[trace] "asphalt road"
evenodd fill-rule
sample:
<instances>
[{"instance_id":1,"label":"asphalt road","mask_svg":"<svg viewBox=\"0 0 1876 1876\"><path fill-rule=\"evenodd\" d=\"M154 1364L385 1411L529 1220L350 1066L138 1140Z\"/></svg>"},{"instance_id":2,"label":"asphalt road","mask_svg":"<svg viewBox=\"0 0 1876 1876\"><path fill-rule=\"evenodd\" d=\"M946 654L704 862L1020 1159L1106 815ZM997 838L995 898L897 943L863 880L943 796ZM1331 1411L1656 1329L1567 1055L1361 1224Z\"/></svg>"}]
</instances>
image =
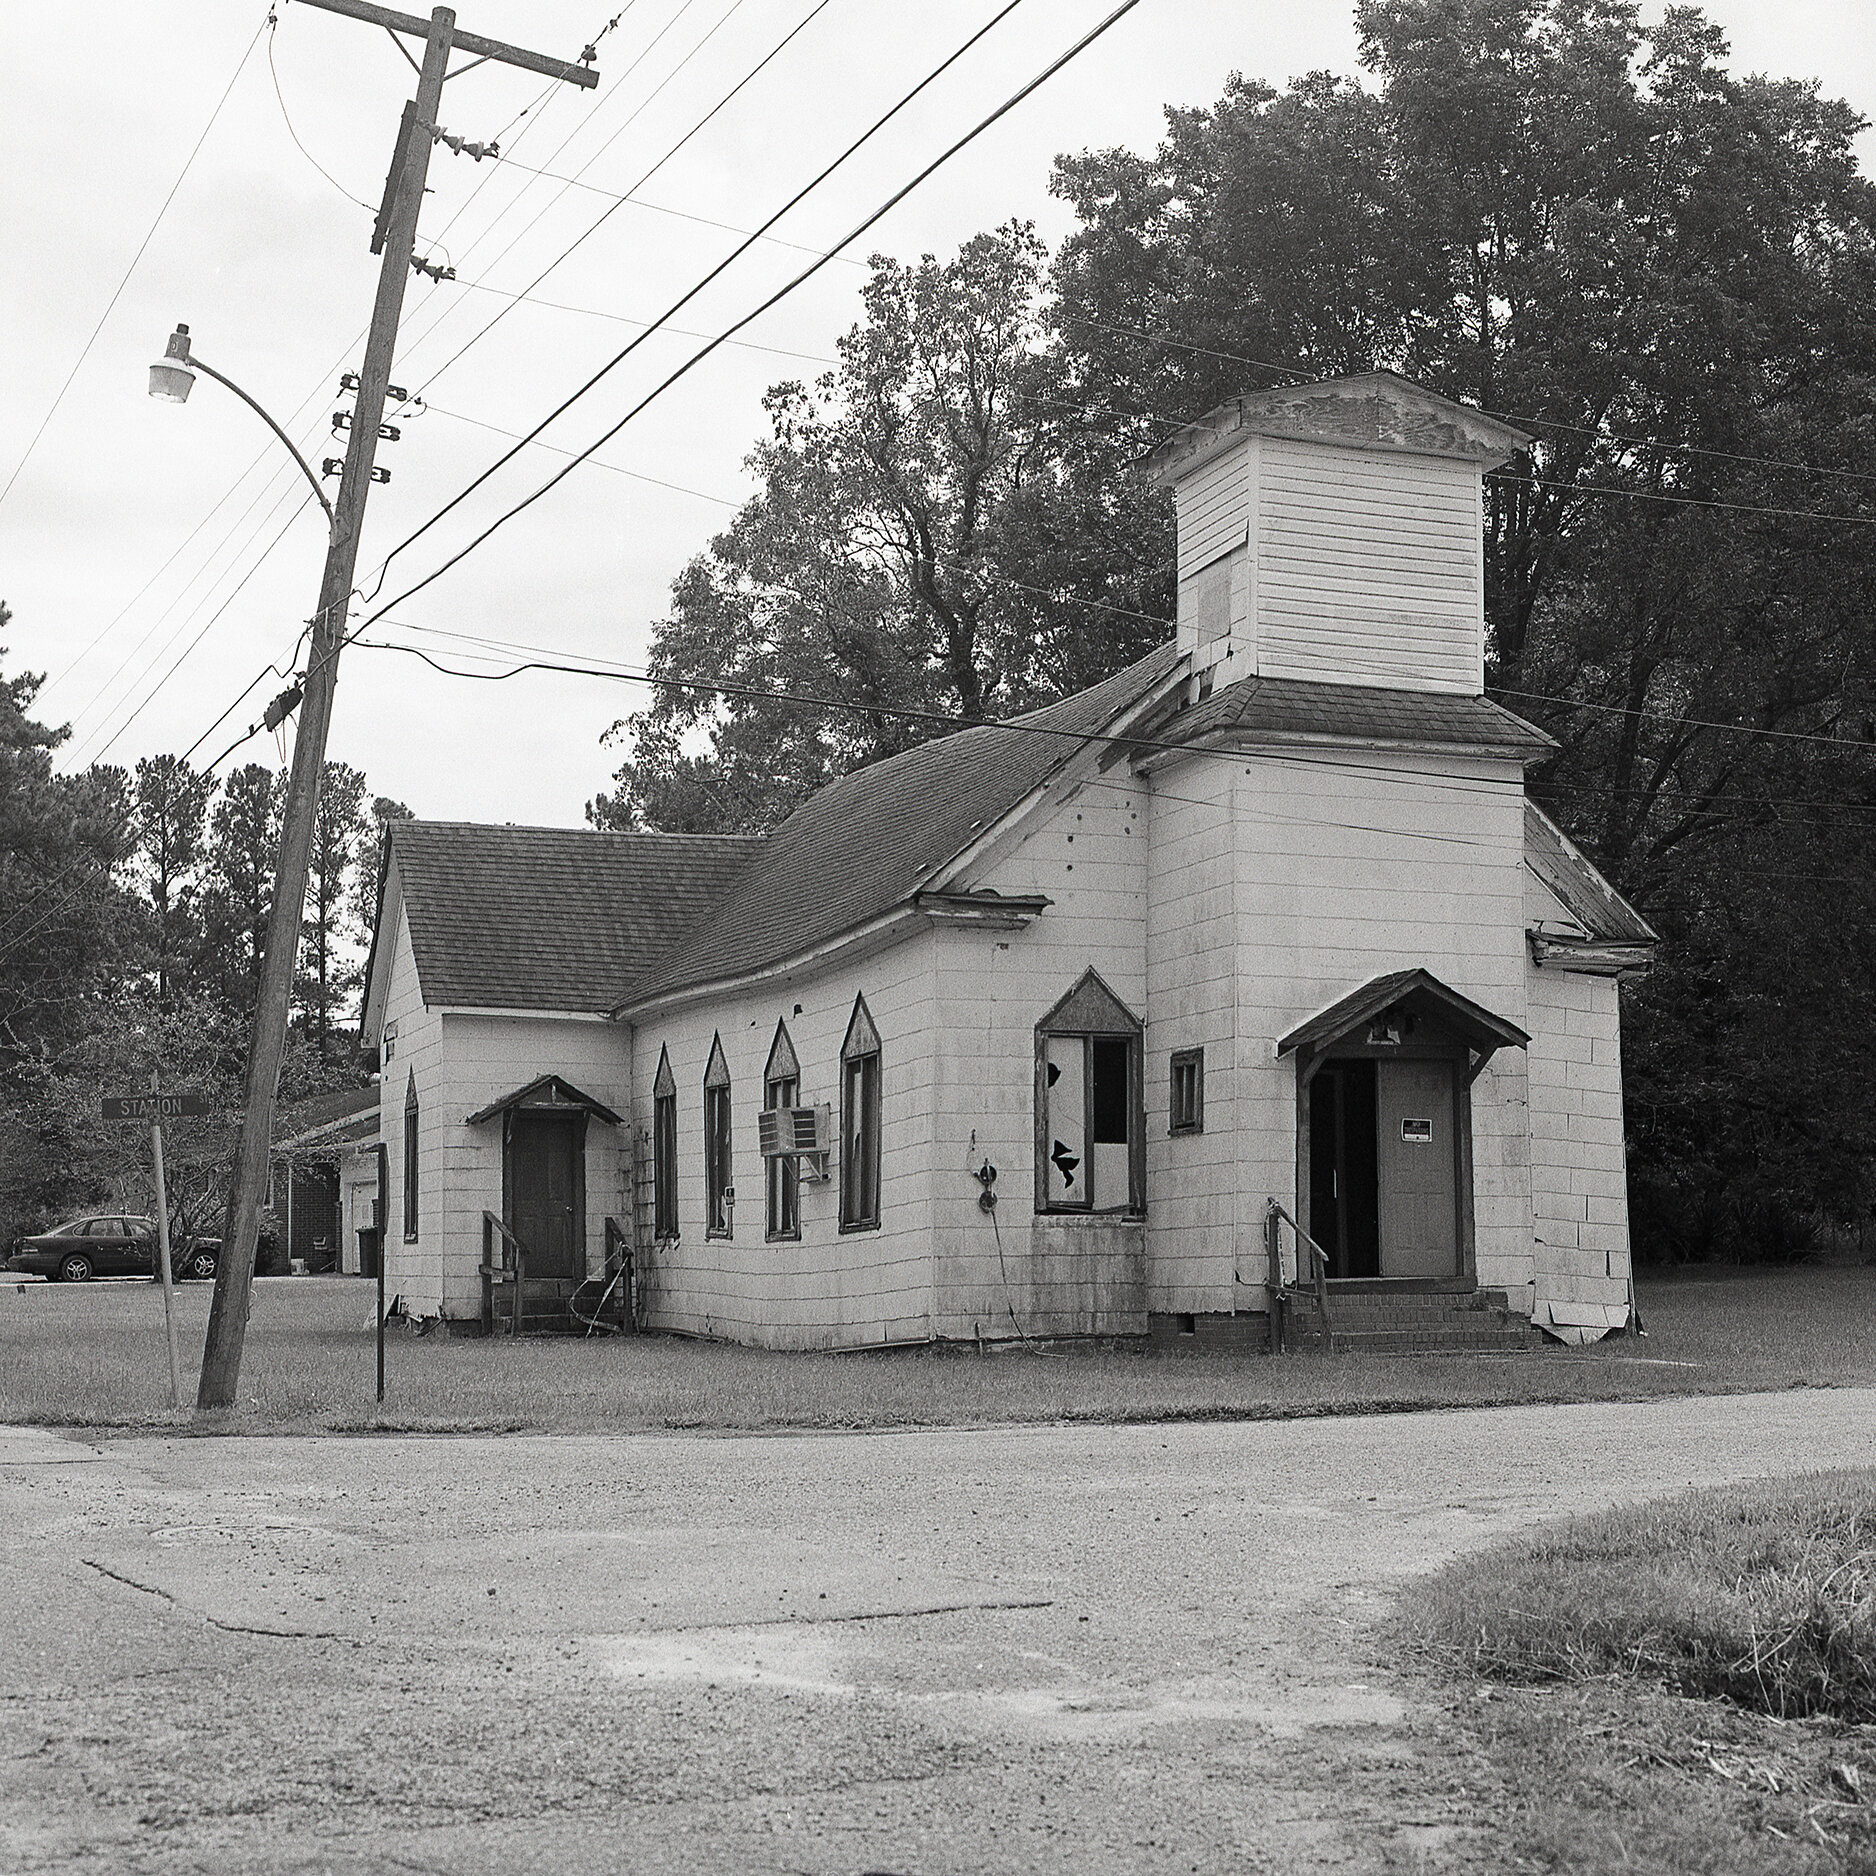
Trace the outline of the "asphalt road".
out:
<instances>
[{"instance_id":1,"label":"asphalt road","mask_svg":"<svg viewBox=\"0 0 1876 1876\"><path fill-rule=\"evenodd\" d=\"M1435 1764L1426 1712L1391 1674L1378 1622L1415 1575L1462 1550L1542 1519L1686 1486L1876 1460L1876 1390L1252 1424L856 1436L126 1440L102 1446L0 1428L0 1514L7 1591L0 1623L0 1866L18 1871L450 1871L1154 1872L1490 1868L1491 1826Z\"/></svg>"}]
</instances>

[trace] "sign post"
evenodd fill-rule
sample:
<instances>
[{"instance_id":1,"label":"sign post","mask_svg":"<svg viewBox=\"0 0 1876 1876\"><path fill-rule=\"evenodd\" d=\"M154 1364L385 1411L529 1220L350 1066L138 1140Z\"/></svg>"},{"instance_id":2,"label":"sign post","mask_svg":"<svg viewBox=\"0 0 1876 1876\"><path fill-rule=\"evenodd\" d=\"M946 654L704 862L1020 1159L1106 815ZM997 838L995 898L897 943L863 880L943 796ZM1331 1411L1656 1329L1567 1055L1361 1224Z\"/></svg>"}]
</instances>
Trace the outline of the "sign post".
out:
<instances>
[{"instance_id":1,"label":"sign post","mask_svg":"<svg viewBox=\"0 0 1876 1876\"><path fill-rule=\"evenodd\" d=\"M161 1121L166 1117L201 1117L211 1112L206 1096L182 1094L166 1095L159 1093L157 1073L152 1070L150 1091L146 1094L103 1098L102 1117L107 1120L148 1120L156 1193L156 1220L160 1282L162 1287L172 1410L181 1408L181 1386Z\"/></svg>"},{"instance_id":2,"label":"sign post","mask_svg":"<svg viewBox=\"0 0 1876 1876\"><path fill-rule=\"evenodd\" d=\"M181 1408L181 1386L163 1150L163 1139L159 1103L158 1111L152 1114L150 1126L151 1145L156 1191L156 1220L158 1239L159 1267L164 1309L172 1411ZM157 1092L157 1074L152 1070L152 1096Z\"/></svg>"}]
</instances>

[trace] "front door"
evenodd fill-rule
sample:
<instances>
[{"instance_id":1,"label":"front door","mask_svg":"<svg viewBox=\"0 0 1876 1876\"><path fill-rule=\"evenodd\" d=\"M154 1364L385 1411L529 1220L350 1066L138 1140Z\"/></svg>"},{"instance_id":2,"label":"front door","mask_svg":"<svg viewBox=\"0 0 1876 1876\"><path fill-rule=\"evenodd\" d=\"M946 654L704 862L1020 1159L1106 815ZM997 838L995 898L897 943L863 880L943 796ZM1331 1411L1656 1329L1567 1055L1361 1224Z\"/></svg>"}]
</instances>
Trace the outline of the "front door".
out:
<instances>
[{"instance_id":1,"label":"front door","mask_svg":"<svg viewBox=\"0 0 1876 1876\"><path fill-rule=\"evenodd\" d=\"M508 1224L526 1247L528 1278L578 1280L586 1275L584 1165L585 1114L531 1114L523 1110L513 1115L509 1152Z\"/></svg>"},{"instance_id":2,"label":"front door","mask_svg":"<svg viewBox=\"0 0 1876 1876\"><path fill-rule=\"evenodd\" d=\"M1454 1278L1460 1271L1459 1243L1456 1066L1454 1059L1335 1057L1318 1067L1309 1085L1309 1231L1328 1256L1330 1278Z\"/></svg>"},{"instance_id":3,"label":"front door","mask_svg":"<svg viewBox=\"0 0 1876 1876\"><path fill-rule=\"evenodd\" d=\"M1450 1278L1458 1272L1458 1247L1455 1064L1449 1060L1383 1060L1375 1063L1379 1208L1380 1266L1384 1276Z\"/></svg>"}]
</instances>

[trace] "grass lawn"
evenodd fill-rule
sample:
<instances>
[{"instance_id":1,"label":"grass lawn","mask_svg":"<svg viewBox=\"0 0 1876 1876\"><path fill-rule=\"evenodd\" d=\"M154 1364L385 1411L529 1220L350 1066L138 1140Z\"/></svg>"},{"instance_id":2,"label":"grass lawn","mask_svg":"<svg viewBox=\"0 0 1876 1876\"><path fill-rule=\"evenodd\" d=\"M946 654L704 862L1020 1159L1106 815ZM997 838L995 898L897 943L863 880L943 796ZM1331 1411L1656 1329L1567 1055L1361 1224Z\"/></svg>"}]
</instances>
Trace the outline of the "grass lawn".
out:
<instances>
[{"instance_id":1,"label":"grass lawn","mask_svg":"<svg viewBox=\"0 0 1876 1876\"><path fill-rule=\"evenodd\" d=\"M1450 1698L1443 1751L1482 1814L1491 1816L1513 1867L1565 1872L1639 1868L1678 1876L1876 1870L1876 1470L1811 1475L1618 1510L1561 1523L1458 1561L1414 1589L1396 1628L1405 1650L1446 1682Z\"/></svg>"},{"instance_id":2,"label":"grass lawn","mask_svg":"<svg viewBox=\"0 0 1876 1876\"><path fill-rule=\"evenodd\" d=\"M1586 1349L1464 1356L1157 1356L1109 1351L972 1353L924 1351L854 1356L775 1353L667 1338L475 1340L393 1333L387 1340L387 1404L374 1405L373 1288L355 1280L296 1278L257 1282L237 1410L203 1423L218 1430L282 1432L843 1428L1304 1415L1876 1383L1876 1341L1865 1327L1876 1304L1876 1268L1730 1273L1643 1283L1639 1294L1649 1336L1614 1338ZM192 1410L169 1411L159 1291L146 1282L0 1285L0 1422L124 1429L197 1423ZM192 1400L207 1316L207 1286L180 1289L185 1400Z\"/></svg>"}]
</instances>

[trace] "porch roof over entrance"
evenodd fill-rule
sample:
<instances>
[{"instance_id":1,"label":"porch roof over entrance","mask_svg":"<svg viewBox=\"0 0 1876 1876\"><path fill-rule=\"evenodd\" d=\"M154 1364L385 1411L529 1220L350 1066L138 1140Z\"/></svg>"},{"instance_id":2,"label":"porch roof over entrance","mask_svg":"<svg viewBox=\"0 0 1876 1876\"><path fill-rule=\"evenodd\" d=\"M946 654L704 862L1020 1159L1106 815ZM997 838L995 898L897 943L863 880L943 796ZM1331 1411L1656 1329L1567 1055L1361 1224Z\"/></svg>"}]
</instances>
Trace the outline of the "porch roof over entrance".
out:
<instances>
[{"instance_id":1,"label":"porch roof over entrance","mask_svg":"<svg viewBox=\"0 0 1876 1876\"><path fill-rule=\"evenodd\" d=\"M1458 993L1424 968L1378 976L1288 1033L1278 1044L1279 1055L1324 1048L1398 1005L1435 1022L1472 1048L1488 1055L1503 1046L1526 1046L1531 1038L1522 1028Z\"/></svg>"},{"instance_id":2,"label":"porch roof over entrance","mask_svg":"<svg viewBox=\"0 0 1876 1876\"><path fill-rule=\"evenodd\" d=\"M610 1125L621 1125L621 1116L603 1103L585 1093L558 1075L548 1074L539 1077L471 1114L466 1123L473 1125L488 1121L510 1110L524 1110L532 1113L585 1111Z\"/></svg>"}]
</instances>

